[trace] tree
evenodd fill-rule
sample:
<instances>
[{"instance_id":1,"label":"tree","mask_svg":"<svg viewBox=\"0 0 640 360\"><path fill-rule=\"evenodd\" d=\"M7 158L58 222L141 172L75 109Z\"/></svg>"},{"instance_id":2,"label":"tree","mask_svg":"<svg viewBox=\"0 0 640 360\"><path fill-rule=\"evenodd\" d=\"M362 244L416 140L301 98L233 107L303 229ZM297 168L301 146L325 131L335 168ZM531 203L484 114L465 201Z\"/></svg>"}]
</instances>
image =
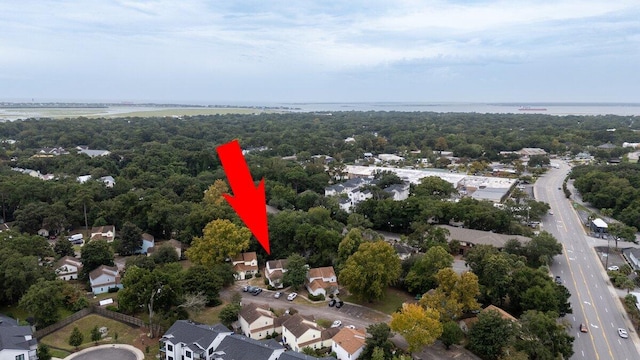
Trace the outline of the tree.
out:
<instances>
[{"instance_id":1,"label":"tree","mask_svg":"<svg viewBox=\"0 0 640 360\"><path fill-rule=\"evenodd\" d=\"M118 250L119 254L125 256L130 255L135 253L141 249L143 244L142 235L142 230L136 225L130 222L125 222L125 223L119 233L120 239Z\"/></svg>"},{"instance_id":2,"label":"tree","mask_svg":"<svg viewBox=\"0 0 640 360\"><path fill-rule=\"evenodd\" d=\"M537 267L543 265L549 265L555 255L562 254L562 246L550 233L543 231L538 235L534 236L524 247L525 254L528 264L533 267Z\"/></svg>"},{"instance_id":3,"label":"tree","mask_svg":"<svg viewBox=\"0 0 640 360\"><path fill-rule=\"evenodd\" d=\"M86 278L90 272L102 265L114 266L114 258L112 249L106 241L102 240L93 240L83 246L81 250L81 255L83 266L83 273Z\"/></svg>"},{"instance_id":4,"label":"tree","mask_svg":"<svg viewBox=\"0 0 640 360\"><path fill-rule=\"evenodd\" d=\"M82 344L84 340L84 336L83 335L80 331L78 327L74 327L74 328L68 340L69 345L73 346L77 349Z\"/></svg>"},{"instance_id":5,"label":"tree","mask_svg":"<svg viewBox=\"0 0 640 360\"><path fill-rule=\"evenodd\" d=\"M506 345L511 343L515 333L512 322L504 318L496 311L488 311L479 313L478 319L469 331L468 338L468 348L475 354L485 359L492 360L496 360L501 356Z\"/></svg>"},{"instance_id":6,"label":"tree","mask_svg":"<svg viewBox=\"0 0 640 360\"><path fill-rule=\"evenodd\" d=\"M308 269L305 258L298 254L293 254L287 258L287 271L283 275L283 283L288 285L292 287L296 291L303 285L306 280L307 271Z\"/></svg>"},{"instance_id":7,"label":"tree","mask_svg":"<svg viewBox=\"0 0 640 360\"><path fill-rule=\"evenodd\" d=\"M449 350L450 346L458 343L464 338L464 334L459 326L456 322L452 321L448 321L443 324L443 331L440 339L445 346L446 349Z\"/></svg>"},{"instance_id":8,"label":"tree","mask_svg":"<svg viewBox=\"0 0 640 360\"><path fill-rule=\"evenodd\" d=\"M397 280L401 271L401 267L400 260L392 246L384 241L377 241L375 242L366 242L361 244L356 252L348 258L344 268L340 273L339 277L342 284L349 288L350 291L359 298L371 301L382 298L386 287Z\"/></svg>"},{"instance_id":9,"label":"tree","mask_svg":"<svg viewBox=\"0 0 640 360\"><path fill-rule=\"evenodd\" d=\"M404 337L409 345L409 351L411 354L423 346L432 344L443 334L443 327L439 320L439 313L433 309L426 309L416 304L404 303L401 311L392 314L392 319L390 323L390 328Z\"/></svg>"},{"instance_id":10,"label":"tree","mask_svg":"<svg viewBox=\"0 0 640 360\"><path fill-rule=\"evenodd\" d=\"M194 265L185 270L182 282L182 287L185 294L201 294L205 296L207 306L215 306L220 303L219 296L219 292L222 287L223 280L216 272L201 265Z\"/></svg>"},{"instance_id":11,"label":"tree","mask_svg":"<svg viewBox=\"0 0 640 360\"><path fill-rule=\"evenodd\" d=\"M36 353L38 360L50 360L52 359L52 355L51 355L49 346L45 344L40 343L36 352Z\"/></svg>"},{"instance_id":12,"label":"tree","mask_svg":"<svg viewBox=\"0 0 640 360\"><path fill-rule=\"evenodd\" d=\"M251 237L251 233L247 228L238 226L225 219L217 219L208 223L203 230L203 236L194 238L192 245L186 252L186 255L193 263L211 267L228 259L232 259L249 247L249 241Z\"/></svg>"},{"instance_id":13,"label":"tree","mask_svg":"<svg viewBox=\"0 0 640 360\"><path fill-rule=\"evenodd\" d=\"M405 279L405 283L411 292L422 294L435 287L436 283L435 275L440 270L449 267L453 264L453 258L446 249L440 246L434 246L427 251L425 255L415 262Z\"/></svg>"},{"instance_id":14,"label":"tree","mask_svg":"<svg viewBox=\"0 0 640 360\"><path fill-rule=\"evenodd\" d=\"M90 334L91 338L91 342L92 341L97 345L101 338L101 334L97 325L95 325L94 328L93 327Z\"/></svg>"},{"instance_id":15,"label":"tree","mask_svg":"<svg viewBox=\"0 0 640 360\"><path fill-rule=\"evenodd\" d=\"M176 250L171 244L166 243L157 247L153 253L150 257L156 265L163 264L178 262L180 259Z\"/></svg>"},{"instance_id":16,"label":"tree","mask_svg":"<svg viewBox=\"0 0 640 360\"><path fill-rule=\"evenodd\" d=\"M20 300L20 305L35 317L38 327L43 327L55 323L59 318L58 310L63 304L63 289L66 284L64 281L58 279L49 281L40 278L37 283L33 284Z\"/></svg>"},{"instance_id":17,"label":"tree","mask_svg":"<svg viewBox=\"0 0 640 360\"><path fill-rule=\"evenodd\" d=\"M65 256L71 256L71 257L75 256L75 252L73 248L73 246L70 241L68 241L65 239L58 239L55 244L54 247L54 251L59 259Z\"/></svg>"},{"instance_id":18,"label":"tree","mask_svg":"<svg viewBox=\"0 0 640 360\"><path fill-rule=\"evenodd\" d=\"M228 304L220 311L219 318L220 322L227 327L230 328L232 323L238 320L238 316L241 309L241 306L238 304Z\"/></svg>"},{"instance_id":19,"label":"tree","mask_svg":"<svg viewBox=\"0 0 640 360\"><path fill-rule=\"evenodd\" d=\"M560 358L569 359L573 354L572 344L575 339L567 333L567 329L562 325L557 323L557 313L553 312L545 313L539 311L531 310L524 313L520 319L520 334L516 339L515 348L528 354L530 359L551 360Z\"/></svg>"},{"instance_id":20,"label":"tree","mask_svg":"<svg viewBox=\"0 0 640 360\"><path fill-rule=\"evenodd\" d=\"M450 268L444 268L437 273L436 278L438 286L434 291L425 293L419 303L425 307L435 309L440 313L441 319L444 322L458 319L463 312L480 309L480 305L475 298L480 294L477 276L469 271L459 275Z\"/></svg>"},{"instance_id":21,"label":"tree","mask_svg":"<svg viewBox=\"0 0 640 360\"><path fill-rule=\"evenodd\" d=\"M377 323L367 326L367 332L370 336L366 337L365 342L365 347L361 355L364 360L372 357L376 350L381 351L385 360L391 358L392 354L393 345L389 339L392 338L391 329L387 323Z\"/></svg>"},{"instance_id":22,"label":"tree","mask_svg":"<svg viewBox=\"0 0 640 360\"><path fill-rule=\"evenodd\" d=\"M207 297L201 292L196 294L190 293L185 294L183 303L178 306L185 309L194 312L196 315L200 313L208 303Z\"/></svg>"}]
</instances>

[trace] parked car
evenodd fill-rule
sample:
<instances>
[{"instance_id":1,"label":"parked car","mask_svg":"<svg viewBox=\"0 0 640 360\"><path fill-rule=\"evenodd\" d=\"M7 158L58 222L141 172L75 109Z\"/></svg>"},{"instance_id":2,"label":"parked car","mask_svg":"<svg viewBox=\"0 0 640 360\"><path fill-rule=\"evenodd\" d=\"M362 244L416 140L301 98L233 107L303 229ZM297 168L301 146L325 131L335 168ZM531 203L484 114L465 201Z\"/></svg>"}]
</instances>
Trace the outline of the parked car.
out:
<instances>
[{"instance_id":1,"label":"parked car","mask_svg":"<svg viewBox=\"0 0 640 360\"><path fill-rule=\"evenodd\" d=\"M247 288L246 292L253 293L256 289L258 287L252 286L247 286Z\"/></svg>"},{"instance_id":2,"label":"parked car","mask_svg":"<svg viewBox=\"0 0 640 360\"><path fill-rule=\"evenodd\" d=\"M588 332L588 328L587 328L586 324L582 323L580 325L580 332L586 333Z\"/></svg>"},{"instance_id":3,"label":"parked car","mask_svg":"<svg viewBox=\"0 0 640 360\"><path fill-rule=\"evenodd\" d=\"M348 325L345 327L355 330L356 328L356 326L354 325Z\"/></svg>"},{"instance_id":4,"label":"parked car","mask_svg":"<svg viewBox=\"0 0 640 360\"><path fill-rule=\"evenodd\" d=\"M252 293L255 296L259 295L263 290L261 288L257 287L256 287Z\"/></svg>"},{"instance_id":5,"label":"parked car","mask_svg":"<svg viewBox=\"0 0 640 360\"><path fill-rule=\"evenodd\" d=\"M242 288L243 292L248 292L250 286L248 285L244 285Z\"/></svg>"},{"instance_id":6,"label":"parked car","mask_svg":"<svg viewBox=\"0 0 640 360\"><path fill-rule=\"evenodd\" d=\"M298 294L294 292L290 294L289 294L287 298L288 301L292 301L296 298Z\"/></svg>"},{"instance_id":7,"label":"parked car","mask_svg":"<svg viewBox=\"0 0 640 360\"><path fill-rule=\"evenodd\" d=\"M339 327L343 324L342 323L340 320L336 320L332 323L331 328L334 328Z\"/></svg>"},{"instance_id":8,"label":"parked car","mask_svg":"<svg viewBox=\"0 0 640 360\"><path fill-rule=\"evenodd\" d=\"M555 282L558 284L562 284L562 280L560 276L556 276L555 278Z\"/></svg>"},{"instance_id":9,"label":"parked car","mask_svg":"<svg viewBox=\"0 0 640 360\"><path fill-rule=\"evenodd\" d=\"M606 269L609 271L619 271L619 267L615 265L611 265L613 266L610 266Z\"/></svg>"},{"instance_id":10,"label":"parked car","mask_svg":"<svg viewBox=\"0 0 640 360\"><path fill-rule=\"evenodd\" d=\"M336 303L337 301L335 299L331 299L328 304L329 307L332 307L337 304Z\"/></svg>"},{"instance_id":11,"label":"parked car","mask_svg":"<svg viewBox=\"0 0 640 360\"><path fill-rule=\"evenodd\" d=\"M345 303L341 300L337 302L335 306L335 308L341 308L344 304Z\"/></svg>"},{"instance_id":12,"label":"parked car","mask_svg":"<svg viewBox=\"0 0 640 360\"><path fill-rule=\"evenodd\" d=\"M618 333L621 338L626 338L624 339L628 338L628 334L626 330L622 328L618 328Z\"/></svg>"},{"instance_id":13,"label":"parked car","mask_svg":"<svg viewBox=\"0 0 640 360\"><path fill-rule=\"evenodd\" d=\"M274 295L275 298L280 298L282 294L281 292L276 292Z\"/></svg>"}]
</instances>

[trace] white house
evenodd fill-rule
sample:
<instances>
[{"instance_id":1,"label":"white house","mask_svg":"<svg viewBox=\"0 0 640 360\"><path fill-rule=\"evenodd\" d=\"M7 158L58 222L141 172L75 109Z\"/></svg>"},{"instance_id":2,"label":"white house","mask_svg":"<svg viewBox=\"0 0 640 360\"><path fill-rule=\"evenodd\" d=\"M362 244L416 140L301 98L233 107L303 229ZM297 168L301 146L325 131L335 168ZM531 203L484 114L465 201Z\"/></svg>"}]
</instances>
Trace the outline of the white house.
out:
<instances>
[{"instance_id":1,"label":"white house","mask_svg":"<svg viewBox=\"0 0 640 360\"><path fill-rule=\"evenodd\" d=\"M66 256L56 262L56 268L55 272L58 278L66 281L71 280L78 279L79 273L83 266L81 260L74 257ZM58 240L61 241L66 241L64 240Z\"/></svg>"},{"instance_id":2,"label":"white house","mask_svg":"<svg viewBox=\"0 0 640 360\"><path fill-rule=\"evenodd\" d=\"M242 360L278 360L285 352L285 348L274 340L262 341L255 340L232 332L220 324L210 325L200 324L187 320L177 320L160 340L160 358L166 360L225 360L229 359Z\"/></svg>"},{"instance_id":3,"label":"white house","mask_svg":"<svg viewBox=\"0 0 640 360\"><path fill-rule=\"evenodd\" d=\"M142 240L142 245L139 253L146 254L147 254L149 248L154 247L155 245L155 239L153 235L146 233L141 234Z\"/></svg>"},{"instance_id":4,"label":"white house","mask_svg":"<svg viewBox=\"0 0 640 360\"><path fill-rule=\"evenodd\" d=\"M16 320L5 316L0 315L0 359L14 360L36 360L37 341L33 336L31 326L19 326Z\"/></svg>"},{"instance_id":5,"label":"white house","mask_svg":"<svg viewBox=\"0 0 640 360\"><path fill-rule=\"evenodd\" d=\"M246 252L238 255L232 262L235 274L236 279L242 280L246 279L247 275L255 275L258 271L257 255L256 252Z\"/></svg>"},{"instance_id":6,"label":"white house","mask_svg":"<svg viewBox=\"0 0 640 360\"><path fill-rule=\"evenodd\" d=\"M299 314L295 314L287 319L282 325L282 342L290 346L292 350L300 352L305 346L314 349L318 349L332 346L332 338L339 330L339 328L334 328L323 330L318 326L312 318L303 316Z\"/></svg>"},{"instance_id":7,"label":"white house","mask_svg":"<svg viewBox=\"0 0 640 360\"><path fill-rule=\"evenodd\" d=\"M117 267L113 267L102 265L89 273L90 282L92 290L95 295L107 292L112 288L118 288L122 289L124 287L121 283L120 275Z\"/></svg>"},{"instance_id":8,"label":"white house","mask_svg":"<svg viewBox=\"0 0 640 360\"><path fill-rule=\"evenodd\" d=\"M338 289L337 277L333 267L329 266L330 267L313 268L308 270L305 286L309 293L315 296L317 296L321 294L326 296L329 294L335 293Z\"/></svg>"},{"instance_id":9,"label":"white house","mask_svg":"<svg viewBox=\"0 0 640 360\"><path fill-rule=\"evenodd\" d=\"M357 359L364 349L365 345L365 333L363 330L353 329L345 327L341 329L333 338L332 351L335 353L338 360L353 360Z\"/></svg>"},{"instance_id":10,"label":"white house","mask_svg":"<svg viewBox=\"0 0 640 360\"><path fill-rule=\"evenodd\" d=\"M104 176L99 179L100 181L104 183L105 186L109 188L113 188L116 183L114 178L112 176L108 175L109 176Z\"/></svg>"},{"instance_id":11,"label":"white house","mask_svg":"<svg viewBox=\"0 0 640 360\"><path fill-rule=\"evenodd\" d=\"M404 161L404 158L393 154L379 154L378 157L379 160L386 162L397 162Z\"/></svg>"},{"instance_id":12,"label":"white house","mask_svg":"<svg viewBox=\"0 0 640 360\"><path fill-rule=\"evenodd\" d=\"M283 288L283 276L286 271L287 259L280 259L276 260L267 261L264 272L265 277L268 281L271 286L275 288Z\"/></svg>"},{"instance_id":13,"label":"white house","mask_svg":"<svg viewBox=\"0 0 640 360\"><path fill-rule=\"evenodd\" d=\"M93 227L91 231L90 238L92 240L105 240L112 243L115 238L116 234L115 225L104 225L106 226Z\"/></svg>"},{"instance_id":14,"label":"white house","mask_svg":"<svg viewBox=\"0 0 640 360\"><path fill-rule=\"evenodd\" d=\"M242 332L246 336L253 339L263 339L275 332L275 321L276 317L266 304L249 303L249 304L243 306L239 314L238 319Z\"/></svg>"},{"instance_id":15,"label":"white house","mask_svg":"<svg viewBox=\"0 0 640 360\"><path fill-rule=\"evenodd\" d=\"M105 150L93 150L83 146L79 146L78 148L77 146L78 152L78 154L85 154L92 158L95 157L102 156L106 156L112 153L109 152L111 151Z\"/></svg>"},{"instance_id":16,"label":"white house","mask_svg":"<svg viewBox=\"0 0 640 360\"><path fill-rule=\"evenodd\" d=\"M410 185L406 182L402 183L404 184L394 184L390 186L389 186L382 191L384 191L390 194L392 199L395 201L401 201L406 200L409 196Z\"/></svg>"}]
</instances>

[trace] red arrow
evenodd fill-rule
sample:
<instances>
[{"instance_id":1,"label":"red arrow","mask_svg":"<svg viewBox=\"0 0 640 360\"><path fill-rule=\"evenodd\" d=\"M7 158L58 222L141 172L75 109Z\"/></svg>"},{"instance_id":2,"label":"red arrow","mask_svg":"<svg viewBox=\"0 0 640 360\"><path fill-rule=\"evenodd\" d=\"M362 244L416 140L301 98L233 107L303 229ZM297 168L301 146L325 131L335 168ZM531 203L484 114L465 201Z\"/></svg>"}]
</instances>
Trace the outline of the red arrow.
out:
<instances>
[{"instance_id":1,"label":"red arrow","mask_svg":"<svg viewBox=\"0 0 640 360\"><path fill-rule=\"evenodd\" d=\"M264 185L264 177L256 188L254 182L237 140L235 140L217 147L217 151L223 167L234 195L224 194L225 198L245 224L251 231L268 254L270 254L269 238L268 229L266 207L266 201Z\"/></svg>"}]
</instances>

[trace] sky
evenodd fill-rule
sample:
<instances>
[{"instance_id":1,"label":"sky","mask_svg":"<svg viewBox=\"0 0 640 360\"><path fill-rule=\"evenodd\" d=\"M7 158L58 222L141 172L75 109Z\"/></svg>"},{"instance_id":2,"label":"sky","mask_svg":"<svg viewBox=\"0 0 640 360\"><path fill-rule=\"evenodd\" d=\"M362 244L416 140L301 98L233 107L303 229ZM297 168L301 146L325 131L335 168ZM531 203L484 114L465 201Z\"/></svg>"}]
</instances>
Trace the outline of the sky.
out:
<instances>
[{"instance_id":1,"label":"sky","mask_svg":"<svg viewBox=\"0 0 640 360\"><path fill-rule=\"evenodd\" d=\"M640 102L640 1L636 0L423 0L344 0L256 1L174 0L143 1L125 0L0 0L0 101L106 101L206 103L387 102Z\"/></svg>"}]
</instances>

